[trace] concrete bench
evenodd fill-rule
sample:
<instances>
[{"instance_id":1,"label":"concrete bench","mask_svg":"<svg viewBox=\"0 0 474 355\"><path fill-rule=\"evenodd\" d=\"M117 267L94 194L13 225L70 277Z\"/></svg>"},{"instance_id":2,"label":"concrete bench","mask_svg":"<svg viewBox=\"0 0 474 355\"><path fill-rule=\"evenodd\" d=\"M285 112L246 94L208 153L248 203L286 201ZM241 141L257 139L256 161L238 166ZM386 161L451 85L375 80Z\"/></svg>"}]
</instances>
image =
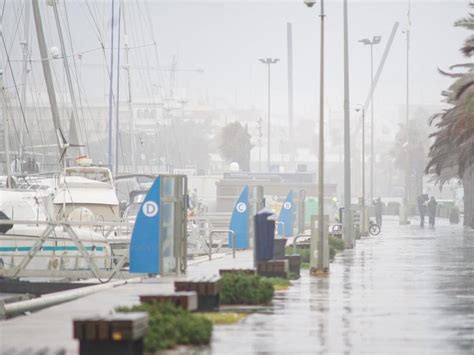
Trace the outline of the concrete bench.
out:
<instances>
[{"instance_id":1,"label":"concrete bench","mask_svg":"<svg viewBox=\"0 0 474 355\"><path fill-rule=\"evenodd\" d=\"M193 291L197 293L198 299L198 311L219 311L220 301L219 295L221 290L221 278L218 276L212 276L210 277L206 277L196 278L188 280L179 281L175 281L175 292L186 292Z\"/></svg>"},{"instance_id":2,"label":"concrete bench","mask_svg":"<svg viewBox=\"0 0 474 355\"><path fill-rule=\"evenodd\" d=\"M133 355L143 354L143 338L147 329L148 315L142 312L134 313L119 313L111 315L82 318L73 320L73 337L79 340L80 344L80 355L97 355L102 354Z\"/></svg>"},{"instance_id":3,"label":"concrete bench","mask_svg":"<svg viewBox=\"0 0 474 355\"><path fill-rule=\"evenodd\" d=\"M256 270L254 269L221 269L220 268L219 273L222 277L225 274L239 274L252 275L256 275Z\"/></svg>"},{"instance_id":4,"label":"concrete bench","mask_svg":"<svg viewBox=\"0 0 474 355\"><path fill-rule=\"evenodd\" d=\"M278 277L287 279L289 275L289 260L270 260L268 261L257 261L257 274L261 276L270 277Z\"/></svg>"},{"instance_id":5,"label":"concrete bench","mask_svg":"<svg viewBox=\"0 0 474 355\"><path fill-rule=\"evenodd\" d=\"M144 295L140 295L140 303L163 303L168 302L173 304L178 307L182 308L189 311L193 311L197 310L198 306L198 297L196 291L181 291L183 292L168 293L152 294Z\"/></svg>"},{"instance_id":6,"label":"concrete bench","mask_svg":"<svg viewBox=\"0 0 474 355\"><path fill-rule=\"evenodd\" d=\"M0 354L3 355L27 355L25 354L32 355L66 355L66 350L64 349L51 349L46 347L38 349L34 349L30 347L22 349L11 348L1 349L0 350Z\"/></svg>"}]
</instances>

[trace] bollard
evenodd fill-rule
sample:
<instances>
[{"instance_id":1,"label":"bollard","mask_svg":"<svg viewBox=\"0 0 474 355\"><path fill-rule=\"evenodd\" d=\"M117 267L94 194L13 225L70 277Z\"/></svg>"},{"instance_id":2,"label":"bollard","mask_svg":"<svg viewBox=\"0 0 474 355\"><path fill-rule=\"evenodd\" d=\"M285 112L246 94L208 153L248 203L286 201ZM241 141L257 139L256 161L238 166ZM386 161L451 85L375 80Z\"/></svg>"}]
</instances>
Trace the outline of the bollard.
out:
<instances>
[{"instance_id":1,"label":"bollard","mask_svg":"<svg viewBox=\"0 0 474 355\"><path fill-rule=\"evenodd\" d=\"M325 274L329 271L329 253L328 234L328 230L329 218L326 214L324 217L324 227L323 244L319 243L318 222L318 217L314 214L311 218L311 232L310 255L310 274L314 276L318 275Z\"/></svg>"}]
</instances>

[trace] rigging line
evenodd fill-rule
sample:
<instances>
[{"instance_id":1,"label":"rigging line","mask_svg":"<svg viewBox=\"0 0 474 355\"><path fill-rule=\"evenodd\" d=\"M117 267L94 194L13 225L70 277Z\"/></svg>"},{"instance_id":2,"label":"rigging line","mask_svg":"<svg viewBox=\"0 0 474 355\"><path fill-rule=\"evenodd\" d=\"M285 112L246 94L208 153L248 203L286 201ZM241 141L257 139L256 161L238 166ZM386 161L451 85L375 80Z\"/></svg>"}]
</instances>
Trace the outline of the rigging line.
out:
<instances>
[{"instance_id":1,"label":"rigging line","mask_svg":"<svg viewBox=\"0 0 474 355\"><path fill-rule=\"evenodd\" d=\"M14 32L13 34L11 43L9 47L9 52L11 52L13 48L13 46L15 42L16 36L17 36L20 23L21 17L23 13L24 6L22 6L19 14L17 17L18 20L17 20Z\"/></svg>"},{"instance_id":2,"label":"rigging line","mask_svg":"<svg viewBox=\"0 0 474 355\"><path fill-rule=\"evenodd\" d=\"M3 19L5 11L6 4L6 0L3 1L1 16L0 17L0 22L3 23Z\"/></svg>"},{"instance_id":3,"label":"rigging line","mask_svg":"<svg viewBox=\"0 0 474 355\"><path fill-rule=\"evenodd\" d=\"M8 118L9 117L8 121L13 125L14 132L19 142L19 132L13 119L12 111L10 105L6 104L6 98L5 101L5 107Z\"/></svg>"},{"instance_id":4,"label":"rigging line","mask_svg":"<svg viewBox=\"0 0 474 355\"><path fill-rule=\"evenodd\" d=\"M6 46L5 40L3 34L4 33L0 33L0 37L2 38L3 47L4 47L8 65L12 78L15 88L15 92L18 100L23 122L25 126L27 134L29 134L29 130L26 119L19 93L18 88L14 74L9 57L9 55Z\"/></svg>"},{"instance_id":5,"label":"rigging line","mask_svg":"<svg viewBox=\"0 0 474 355\"><path fill-rule=\"evenodd\" d=\"M145 19L146 18L143 13L141 5L138 1L136 1L137 11L137 16L139 17L139 26L142 38L145 38L145 33L144 28L143 21L140 20L141 18ZM146 57L146 64L149 78L151 79L152 77L150 61L148 55ZM151 33L151 35L153 42L153 46L157 45L156 44L153 37L153 33ZM159 77L160 73L156 73L158 74L158 82L160 85L160 82ZM159 64L157 61L157 65L159 66ZM153 95L151 96L155 99ZM151 93L152 95L152 91L151 89Z\"/></svg>"},{"instance_id":6,"label":"rigging line","mask_svg":"<svg viewBox=\"0 0 474 355\"><path fill-rule=\"evenodd\" d=\"M147 83L144 88L148 96L152 96L152 85L151 81L153 76L149 69L150 67L149 58L148 53L138 50L138 54L140 59L144 59L148 73L139 73L142 83ZM136 38L135 42L138 42L139 37L141 39L145 37L142 26L143 21L139 15L140 11L138 2L136 2L131 4L136 6L136 11L133 12L136 18L132 23L134 26L137 22L140 26L137 27L137 31L133 32ZM139 34L138 32L141 28L141 33Z\"/></svg>"},{"instance_id":7,"label":"rigging line","mask_svg":"<svg viewBox=\"0 0 474 355\"><path fill-rule=\"evenodd\" d=\"M36 94L36 105L35 102L35 97L33 94L33 90L30 90L30 93L33 104L35 115L35 117L36 123L40 132L40 140L43 147L43 153L45 156L47 152L46 150L44 136L43 125L40 124L39 119L38 107L39 105L39 96L36 84L36 80L34 76L34 72L35 71L31 70L31 75L28 77L32 79L27 79L31 81L32 81L32 85ZM30 66L31 68L31 64L30 62Z\"/></svg>"},{"instance_id":8,"label":"rigging line","mask_svg":"<svg viewBox=\"0 0 474 355\"><path fill-rule=\"evenodd\" d=\"M87 131L88 131L86 121L84 115L82 100L82 94L79 85L79 81L77 63L75 54L72 57L77 90L78 94L80 110L81 114L81 119L84 127L83 136L85 137L87 154L89 155L89 141ZM68 36L71 52L74 53L73 48L73 44L71 31L67 8L65 3L64 10L66 22L66 31Z\"/></svg>"},{"instance_id":9,"label":"rigging line","mask_svg":"<svg viewBox=\"0 0 474 355\"><path fill-rule=\"evenodd\" d=\"M145 13L147 17L151 35L152 40L154 44L155 56L156 63L158 68L160 67L160 63L158 53L157 45L154 32L153 23L151 19L151 12L149 6L147 2L145 2L144 5L146 9ZM162 73L158 73L160 84L163 88L164 81Z\"/></svg>"},{"instance_id":10,"label":"rigging line","mask_svg":"<svg viewBox=\"0 0 474 355\"><path fill-rule=\"evenodd\" d=\"M87 0L85 2L85 3L88 10L94 26L97 32L97 34L96 34L99 41L101 44L103 41L102 36L100 30L93 13ZM90 18L89 21L90 23Z\"/></svg>"}]
</instances>

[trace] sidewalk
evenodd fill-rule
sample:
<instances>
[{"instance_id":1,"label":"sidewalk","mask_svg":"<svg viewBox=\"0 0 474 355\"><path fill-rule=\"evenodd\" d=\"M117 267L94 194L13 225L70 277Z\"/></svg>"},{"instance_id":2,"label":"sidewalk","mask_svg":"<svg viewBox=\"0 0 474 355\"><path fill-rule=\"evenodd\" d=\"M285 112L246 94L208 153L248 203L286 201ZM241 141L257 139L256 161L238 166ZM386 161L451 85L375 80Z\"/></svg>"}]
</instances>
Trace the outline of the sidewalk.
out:
<instances>
[{"instance_id":1,"label":"sidewalk","mask_svg":"<svg viewBox=\"0 0 474 355\"><path fill-rule=\"evenodd\" d=\"M76 300L45 309L26 316L21 316L4 321L0 321L0 354L5 350L12 347L21 350L29 348L37 350L47 347L52 350L65 349L68 354L78 354L78 343L72 336L72 320L79 316L106 314L118 306L139 304L139 295L149 293L174 290L174 278L158 278L132 282L122 286L93 294ZM193 264L188 267L188 277L218 274L220 268L249 268L253 266L253 254L250 250L245 252L238 252L234 260L231 254L219 257L217 256L211 261L206 260Z\"/></svg>"},{"instance_id":2,"label":"sidewalk","mask_svg":"<svg viewBox=\"0 0 474 355\"><path fill-rule=\"evenodd\" d=\"M441 223L436 230L420 229L415 226L398 226L398 220L386 220L380 237L370 237L357 241L356 249L340 253L331 265L330 276L326 278L311 278L306 274L286 292L278 295L271 309L264 313L251 315L238 324L230 326L215 327L212 345L212 354L247 354L252 353L283 354L474 354L474 236L463 235L462 228Z\"/></svg>"},{"instance_id":3,"label":"sidewalk","mask_svg":"<svg viewBox=\"0 0 474 355\"><path fill-rule=\"evenodd\" d=\"M213 354L344 354L472 354L474 350L474 235L463 233L461 226L449 226L441 221L435 230L420 230L417 225L399 226L397 220L385 220L381 236L359 240L355 249L346 251L336 256L328 277L319 278L309 277L307 272L287 291L278 293L272 305L234 325L214 327L211 347L192 353ZM106 313L117 306L138 303L138 294L172 289L172 279L155 279L126 285L44 310L37 313L0 322L0 350L13 346L21 348L34 347L66 348L71 355L77 353L78 345L72 338L72 318L87 314ZM230 256L189 266L189 276L217 273L220 268L244 268L252 266L252 252L242 252L234 259Z\"/></svg>"}]
</instances>

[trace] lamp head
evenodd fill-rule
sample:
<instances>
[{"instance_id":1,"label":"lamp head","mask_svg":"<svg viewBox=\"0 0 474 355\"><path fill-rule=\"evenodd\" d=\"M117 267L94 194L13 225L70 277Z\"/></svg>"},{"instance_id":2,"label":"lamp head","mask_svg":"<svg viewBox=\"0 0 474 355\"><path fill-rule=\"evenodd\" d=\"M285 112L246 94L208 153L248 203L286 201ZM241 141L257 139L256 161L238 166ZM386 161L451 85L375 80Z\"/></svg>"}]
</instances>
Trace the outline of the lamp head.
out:
<instances>
[{"instance_id":1,"label":"lamp head","mask_svg":"<svg viewBox=\"0 0 474 355\"><path fill-rule=\"evenodd\" d=\"M381 41L382 37L380 36L374 36L372 42L372 44L379 44Z\"/></svg>"},{"instance_id":2,"label":"lamp head","mask_svg":"<svg viewBox=\"0 0 474 355\"><path fill-rule=\"evenodd\" d=\"M368 38L364 38L364 39L359 40L359 42L365 44L363 45L367 45L371 44L371 42Z\"/></svg>"},{"instance_id":3,"label":"lamp head","mask_svg":"<svg viewBox=\"0 0 474 355\"><path fill-rule=\"evenodd\" d=\"M311 7L317 2L314 0L304 0L305 5L309 7Z\"/></svg>"}]
</instances>

